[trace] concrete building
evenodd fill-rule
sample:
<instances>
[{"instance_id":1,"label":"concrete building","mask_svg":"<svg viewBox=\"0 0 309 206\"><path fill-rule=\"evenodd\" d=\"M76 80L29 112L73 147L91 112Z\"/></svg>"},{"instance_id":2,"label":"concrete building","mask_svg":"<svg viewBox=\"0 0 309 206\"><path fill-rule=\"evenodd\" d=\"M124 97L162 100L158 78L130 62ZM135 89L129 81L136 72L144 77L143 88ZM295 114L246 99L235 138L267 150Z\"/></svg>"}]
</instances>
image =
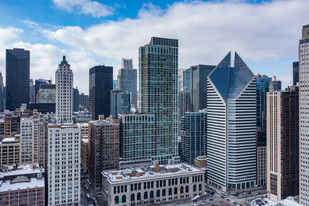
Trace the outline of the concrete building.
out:
<instances>
[{"instance_id":1,"label":"concrete building","mask_svg":"<svg viewBox=\"0 0 309 206\"><path fill-rule=\"evenodd\" d=\"M89 156L89 148L88 139L81 139L81 163L83 170L84 173L87 173L88 172Z\"/></svg>"},{"instance_id":2,"label":"concrete building","mask_svg":"<svg viewBox=\"0 0 309 206\"><path fill-rule=\"evenodd\" d=\"M0 205L28 205L45 206L45 177L43 176L44 170L37 167L37 165L21 165L16 168L16 166L3 169L0 173Z\"/></svg>"},{"instance_id":3,"label":"concrete building","mask_svg":"<svg viewBox=\"0 0 309 206\"><path fill-rule=\"evenodd\" d=\"M91 112L92 116L92 120L98 120L98 116L103 114L106 118L110 116L110 100L111 92L113 89L113 67L101 65L100 66L96 66L91 68L89 71L89 111Z\"/></svg>"},{"instance_id":4,"label":"concrete building","mask_svg":"<svg viewBox=\"0 0 309 206\"><path fill-rule=\"evenodd\" d=\"M118 88L116 89L123 90L124 90L130 93L131 93L131 101L132 107L138 108L137 107L137 70L135 69L133 69L133 61L132 59L128 59L122 58L121 61L121 67L118 71L117 80L118 84Z\"/></svg>"},{"instance_id":5,"label":"concrete building","mask_svg":"<svg viewBox=\"0 0 309 206\"><path fill-rule=\"evenodd\" d=\"M189 164L193 165L194 163L194 159L199 156L207 156L207 113L205 112L186 112L184 117L182 118L181 123L181 134L180 132L181 138L181 160Z\"/></svg>"},{"instance_id":6,"label":"concrete building","mask_svg":"<svg viewBox=\"0 0 309 206\"><path fill-rule=\"evenodd\" d=\"M0 143L0 169L4 168L4 166L15 165L13 164L17 165L20 164L20 138L18 137L9 137L11 138L6 137L8 138L3 138Z\"/></svg>"},{"instance_id":7,"label":"concrete building","mask_svg":"<svg viewBox=\"0 0 309 206\"><path fill-rule=\"evenodd\" d=\"M140 109L142 113L153 114L155 119L156 125L155 149L156 153L152 158L154 160L158 160L163 164L171 164L175 162L179 162L178 149L178 140L177 142L178 134L178 39L172 39L162 38L156 37L152 37L150 43L140 47L139 50L139 99Z\"/></svg>"},{"instance_id":8,"label":"concrete building","mask_svg":"<svg viewBox=\"0 0 309 206\"><path fill-rule=\"evenodd\" d=\"M36 79L35 82L35 99L36 101L34 102L38 102L37 98L37 94L40 88L40 85L45 84L51 84L51 80L41 79Z\"/></svg>"},{"instance_id":9,"label":"concrete building","mask_svg":"<svg viewBox=\"0 0 309 206\"><path fill-rule=\"evenodd\" d=\"M29 82L29 102L35 102L35 88L33 83L33 79L30 79Z\"/></svg>"},{"instance_id":10,"label":"concrete building","mask_svg":"<svg viewBox=\"0 0 309 206\"><path fill-rule=\"evenodd\" d=\"M208 77L207 106L207 142L208 164L208 183L212 186L220 190L225 191L245 190L256 186L256 85L255 76L243 61L237 53L235 53L234 67L231 66L231 51L218 65Z\"/></svg>"},{"instance_id":11,"label":"concrete building","mask_svg":"<svg viewBox=\"0 0 309 206\"><path fill-rule=\"evenodd\" d=\"M204 183L204 171L186 164L180 164L164 166L158 164L155 166L144 167L132 169L104 171L102 173L102 182L103 188L102 190L103 196L107 201L107 205L129 205L133 206L138 205L154 205L159 204L161 205L171 203L182 202L183 200L187 200L194 197L203 195L205 190Z\"/></svg>"},{"instance_id":12,"label":"concrete building","mask_svg":"<svg viewBox=\"0 0 309 206\"><path fill-rule=\"evenodd\" d=\"M56 85L54 84L41 84L39 89L37 93L37 103L55 103L56 101Z\"/></svg>"},{"instance_id":13,"label":"concrete building","mask_svg":"<svg viewBox=\"0 0 309 206\"><path fill-rule=\"evenodd\" d=\"M6 52L6 109L13 111L18 108L23 104L29 104L29 91L30 69L30 51L22 49L18 49L14 48L15 49L7 49Z\"/></svg>"},{"instance_id":14,"label":"concrete building","mask_svg":"<svg viewBox=\"0 0 309 206\"><path fill-rule=\"evenodd\" d=\"M77 124L84 124L89 122L90 120L91 122L92 117L91 113L86 110L82 111L76 112L73 113L73 122Z\"/></svg>"},{"instance_id":15,"label":"concrete building","mask_svg":"<svg viewBox=\"0 0 309 206\"><path fill-rule=\"evenodd\" d=\"M118 117L119 114L130 113L131 105L131 93L127 91L123 90L112 90L111 93L111 116L114 117Z\"/></svg>"},{"instance_id":16,"label":"concrete building","mask_svg":"<svg viewBox=\"0 0 309 206\"><path fill-rule=\"evenodd\" d=\"M272 92L276 91L280 91L282 87L282 83L281 81L276 79L276 76L273 76L271 81L269 83L269 91Z\"/></svg>"},{"instance_id":17,"label":"concrete building","mask_svg":"<svg viewBox=\"0 0 309 206\"><path fill-rule=\"evenodd\" d=\"M156 151L155 147L156 143L155 138L155 124L154 115L148 114L135 113L133 114L119 114L120 128L120 168L127 168L136 166L147 165L152 165L152 157L156 155Z\"/></svg>"},{"instance_id":18,"label":"concrete building","mask_svg":"<svg viewBox=\"0 0 309 206\"><path fill-rule=\"evenodd\" d=\"M300 131L299 138L299 145L300 145L299 149L300 159L299 163L300 167L299 198L299 202L305 206L309 206L309 175L308 177L309 169L309 161L308 163L309 155L308 151L309 149L309 133L308 129L309 124L308 117L307 113L309 112L308 98L309 92L308 80L309 68L308 57L309 59L309 49L308 51L309 43L309 25L305 25L302 29L302 38L299 42L299 102L300 107L299 110L299 133Z\"/></svg>"},{"instance_id":19,"label":"concrete building","mask_svg":"<svg viewBox=\"0 0 309 206\"><path fill-rule=\"evenodd\" d=\"M30 164L34 163L34 147L33 128L33 117L28 117L26 118L21 118L20 125L20 132L21 130L20 139L20 163L23 164Z\"/></svg>"},{"instance_id":20,"label":"concrete building","mask_svg":"<svg viewBox=\"0 0 309 206\"><path fill-rule=\"evenodd\" d=\"M80 128L81 134L81 139L85 138L86 136L88 139L88 123L77 123L78 127Z\"/></svg>"},{"instance_id":21,"label":"concrete building","mask_svg":"<svg viewBox=\"0 0 309 206\"><path fill-rule=\"evenodd\" d=\"M216 66L210 65L197 65L195 66L191 66L190 69L190 92L191 112L199 112L199 110L206 109L207 107L207 82L206 80L209 74L213 71Z\"/></svg>"},{"instance_id":22,"label":"concrete building","mask_svg":"<svg viewBox=\"0 0 309 206\"><path fill-rule=\"evenodd\" d=\"M119 123L107 120L99 120L95 121L89 121L89 145L90 149L89 158L89 168L88 166L90 180L95 191L101 191L102 187L102 177L101 173L103 170L118 169L119 167Z\"/></svg>"},{"instance_id":23,"label":"concrete building","mask_svg":"<svg viewBox=\"0 0 309 206\"><path fill-rule=\"evenodd\" d=\"M52 123L48 125L48 195L48 205L79 205L80 201L80 185L81 181L80 174L81 167L80 154L81 143L80 136L80 130L78 126L73 124L67 123L60 124L56 123Z\"/></svg>"},{"instance_id":24,"label":"concrete building","mask_svg":"<svg viewBox=\"0 0 309 206\"><path fill-rule=\"evenodd\" d=\"M59 122L68 123L72 123L73 101L73 73L67 61L65 56L63 56L63 60L61 62L58 66L58 68L56 72L56 118Z\"/></svg>"},{"instance_id":25,"label":"concrete building","mask_svg":"<svg viewBox=\"0 0 309 206\"><path fill-rule=\"evenodd\" d=\"M299 94L298 87L292 87L285 91L269 92L267 95L267 197L276 202L277 202L290 196L294 196L298 195L299 189Z\"/></svg>"},{"instance_id":26,"label":"concrete building","mask_svg":"<svg viewBox=\"0 0 309 206\"><path fill-rule=\"evenodd\" d=\"M297 61L298 62L293 62L293 84L294 86L298 85L299 81L299 62Z\"/></svg>"}]
</instances>

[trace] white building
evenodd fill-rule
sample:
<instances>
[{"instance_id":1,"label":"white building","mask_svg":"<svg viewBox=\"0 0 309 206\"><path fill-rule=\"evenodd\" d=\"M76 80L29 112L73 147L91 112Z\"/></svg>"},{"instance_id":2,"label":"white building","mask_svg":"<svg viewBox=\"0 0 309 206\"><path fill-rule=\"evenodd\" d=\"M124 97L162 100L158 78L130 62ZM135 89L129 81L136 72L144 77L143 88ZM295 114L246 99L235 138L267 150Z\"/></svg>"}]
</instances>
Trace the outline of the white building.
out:
<instances>
[{"instance_id":1,"label":"white building","mask_svg":"<svg viewBox=\"0 0 309 206\"><path fill-rule=\"evenodd\" d=\"M256 186L256 99L255 76L239 56L236 52L235 55L235 62L234 67L231 67L231 51L212 72L208 77L207 108L207 137L208 165L208 183L214 187L223 191L242 190Z\"/></svg>"},{"instance_id":2,"label":"white building","mask_svg":"<svg viewBox=\"0 0 309 206\"><path fill-rule=\"evenodd\" d=\"M58 68L56 72L56 119L60 122L67 123L65 122L71 123L72 121L73 103L73 74L71 68L70 70L70 66L66 60L65 56L63 56L63 60L61 62L58 66Z\"/></svg>"},{"instance_id":3,"label":"white building","mask_svg":"<svg viewBox=\"0 0 309 206\"><path fill-rule=\"evenodd\" d=\"M299 43L299 107L300 105L299 112L299 146L300 144L299 151L299 157L300 161L299 164L300 168L299 189L299 200L302 205L309 206L309 160L308 162L309 156L309 129L308 131L309 121L308 119L309 115L309 106L308 102L309 88L309 54L309 25L305 25L307 26L303 26L302 33L302 38Z\"/></svg>"},{"instance_id":4,"label":"white building","mask_svg":"<svg viewBox=\"0 0 309 206\"><path fill-rule=\"evenodd\" d=\"M49 124L48 127L48 195L49 193L48 201L48 205L79 205L80 199L80 132L80 128L73 124L68 123L64 124Z\"/></svg>"},{"instance_id":5,"label":"white building","mask_svg":"<svg viewBox=\"0 0 309 206\"><path fill-rule=\"evenodd\" d=\"M204 195L205 188L204 185L204 171L202 170L186 164L180 164L165 166L156 164L156 166L144 167L112 171L103 171L102 174L103 196L107 201L107 205L128 205L132 206L139 205L147 205L162 204L174 201L180 201L198 196Z\"/></svg>"},{"instance_id":6,"label":"white building","mask_svg":"<svg viewBox=\"0 0 309 206\"><path fill-rule=\"evenodd\" d=\"M20 141L21 149L20 154L21 152L20 159L20 163L23 164L29 164L34 163L34 154L33 156L34 149L33 130L33 117L28 117L26 118L21 118L20 123Z\"/></svg>"}]
</instances>

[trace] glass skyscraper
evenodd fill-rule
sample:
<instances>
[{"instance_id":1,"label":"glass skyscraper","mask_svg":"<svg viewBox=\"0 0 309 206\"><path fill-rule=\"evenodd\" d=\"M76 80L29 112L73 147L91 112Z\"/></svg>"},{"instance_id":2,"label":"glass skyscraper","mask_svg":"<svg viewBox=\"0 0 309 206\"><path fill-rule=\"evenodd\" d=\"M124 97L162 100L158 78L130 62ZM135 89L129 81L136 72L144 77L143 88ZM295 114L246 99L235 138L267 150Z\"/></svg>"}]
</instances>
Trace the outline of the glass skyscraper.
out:
<instances>
[{"instance_id":1,"label":"glass skyscraper","mask_svg":"<svg viewBox=\"0 0 309 206\"><path fill-rule=\"evenodd\" d=\"M172 39L152 37L150 43L139 48L139 88L140 96L139 100L141 113L153 114L156 122L155 137L155 154L153 157L154 160L158 160L163 164L173 163L169 160L179 161L178 152L177 132L178 108L178 39Z\"/></svg>"},{"instance_id":2,"label":"glass skyscraper","mask_svg":"<svg viewBox=\"0 0 309 206\"><path fill-rule=\"evenodd\" d=\"M18 108L24 103L29 103L29 90L30 68L30 51L22 49L18 49L14 48L15 49L7 49L6 52L6 109L12 111L16 109L14 108Z\"/></svg>"}]
</instances>

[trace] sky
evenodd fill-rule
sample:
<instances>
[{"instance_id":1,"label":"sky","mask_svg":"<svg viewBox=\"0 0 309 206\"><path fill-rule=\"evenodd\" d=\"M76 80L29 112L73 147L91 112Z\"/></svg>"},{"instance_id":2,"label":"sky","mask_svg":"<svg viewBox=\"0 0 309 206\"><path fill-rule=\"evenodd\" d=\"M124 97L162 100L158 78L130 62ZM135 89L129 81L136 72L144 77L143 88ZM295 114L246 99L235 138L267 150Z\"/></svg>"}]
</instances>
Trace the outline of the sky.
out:
<instances>
[{"instance_id":1,"label":"sky","mask_svg":"<svg viewBox=\"0 0 309 206\"><path fill-rule=\"evenodd\" d=\"M62 56L66 55L74 75L74 85L82 92L88 95L89 69L94 66L103 64L114 67L114 80L121 63L121 58L133 58L134 67L138 69L138 47L149 43L151 36L179 39L179 68L187 68L193 65L201 64L216 65L230 51L237 51L249 67L255 74L276 75L278 80L282 80L284 88L292 84L292 63L298 60L298 43L301 36L302 26L309 24L309 0L246 0L171 1L165 0L150 1L140 0L96 0L0 0L0 70L5 78L5 49L20 48L30 50L30 71L32 79L45 78L54 80L57 66L62 61Z\"/></svg>"}]
</instances>

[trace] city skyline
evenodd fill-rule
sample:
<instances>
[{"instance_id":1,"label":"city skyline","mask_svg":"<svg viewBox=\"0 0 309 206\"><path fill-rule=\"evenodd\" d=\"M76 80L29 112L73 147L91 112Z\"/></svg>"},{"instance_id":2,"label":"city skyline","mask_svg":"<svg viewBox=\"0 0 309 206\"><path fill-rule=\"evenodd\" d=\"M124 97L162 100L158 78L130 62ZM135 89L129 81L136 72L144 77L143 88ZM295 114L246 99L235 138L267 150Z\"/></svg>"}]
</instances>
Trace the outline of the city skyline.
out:
<instances>
[{"instance_id":1,"label":"city skyline","mask_svg":"<svg viewBox=\"0 0 309 206\"><path fill-rule=\"evenodd\" d=\"M192 65L201 64L215 64L230 50L237 50L251 67L255 74L276 75L283 83L283 88L291 84L291 62L297 61L297 42L300 37L298 31L309 16L305 8L309 7L309 2L299 0L295 1L241 1L231 3L227 1L218 2L210 1L188 1L184 2L178 1L168 4L163 1L146 4L142 1L126 5L119 1L104 3L87 0L73 2L52 0L44 4L35 0L33 3L13 2L4 2L0 10L0 16L8 20L0 24L0 47L4 48L0 53L0 70L5 76L5 49L22 48L31 51L31 58L30 75L32 79L44 78L53 80L53 72L57 65L59 57L66 55L70 61L75 74L74 79L75 84L81 92L88 94L88 80L84 78L92 66L104 64L114 67L114 80L120 67L121 58L133 58L134 68L138 68L138 53L135 49L153 36L163 36L180 40L179 68L187 68ZM226 13L225 17L217 18L220 13ZM19 13L17 17L10 16L13 13ZM155 30L149 29L149 25L155 26ZM59 17L52 18L56 12ZM246 30L243 35L239 30ZM232 22L237 22L236 28ZM206 22L202 19L211 19ZM123 34L124 38L120 38Z\"/></svg>"}]
</instances>

